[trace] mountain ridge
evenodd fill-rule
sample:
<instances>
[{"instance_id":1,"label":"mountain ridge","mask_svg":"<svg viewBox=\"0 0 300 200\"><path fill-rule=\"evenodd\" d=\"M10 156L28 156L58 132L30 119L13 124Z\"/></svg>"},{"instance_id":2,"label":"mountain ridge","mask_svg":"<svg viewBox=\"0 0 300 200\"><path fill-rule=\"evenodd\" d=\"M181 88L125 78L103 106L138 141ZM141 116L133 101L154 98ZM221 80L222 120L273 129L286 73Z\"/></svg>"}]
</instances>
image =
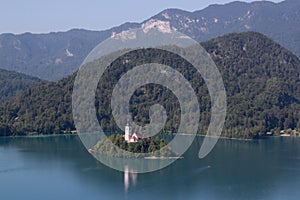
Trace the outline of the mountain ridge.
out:
<instances>
[{"instance_id":1,"label":"mountain ridge","mask_svg":"<svg viewBox=\"0 0 300 200\"><path fill-rule=\"evenodd\" d=\"M270 131L278 132L283 129L300 128L300 60L292 53L264 35L252 32L233 33L201 43L215 62L223 78L227 95L228 109L223 136L237 138L253 138L260 134ZM73 83L76 73L56 83L43 83L28 89L19 96L15 97L11 101L0 104L0 135L45 134L68 132L75 129L72 117L72 111L71 100ZM167 112L174 109L169 108L176 99L162 89L150 86L137 91L132 98L133 117L141 122L147 122L148 108L159 100L164 104L168 105ZM103 84L97 92L95 105L98 111L99 123L109 130L118 131L113 122L107 106L101 107L104 102L109 103L110 90L106 89L114 80L114 74L126 73L130 66L136 66L135 63L126 63L120 57L114 64L117 70L98 83ZM210 116L210 104L208 92L202 79L187 71L182 61L176 60L175 64L183 73L187 73L190 77L191 83L199 84L195 91L201 103L201 117L200 126L204 131L199 132L203 134L209 122ZM150 56L157 54L164 64L171 65L172 57L164 56L155 51L144 51L140 54L126 55L126 59L143 62L142 54L149 62ZM178 117L167 123L167 128L176 129ZM147 94L153 94L154 98L147 96Z\"/></svg>"},{"instance_id":2,"label":"mountain ridge","mask_svg":"<svg viewBox=\"0 0 300 200\"><path fill-rule=\"evenodd\" d=\"M262 33L273 39L280 44L293 52L300 58L300 5L299 1L286 0L282 2L277 3L266 1L260 1L249 3L236 1L226 4L217 4L211 5L204 9L191 12L178 9L167 9L140 23L127 23L102 31L92 31L81 29L72 29L66 32L53 32L46 34L35 34L27 33L15 35L13 34L0 34L0 63L2 63L2 68L20 72L47 80L56 81L72 73L78 69L83 60L94 47L99 43L112 35L129 29L138 28L147 23L156 23L160 21L198 41L202 42L228 33L237 32L253 31Z\"/></svg>"}]
</instances>

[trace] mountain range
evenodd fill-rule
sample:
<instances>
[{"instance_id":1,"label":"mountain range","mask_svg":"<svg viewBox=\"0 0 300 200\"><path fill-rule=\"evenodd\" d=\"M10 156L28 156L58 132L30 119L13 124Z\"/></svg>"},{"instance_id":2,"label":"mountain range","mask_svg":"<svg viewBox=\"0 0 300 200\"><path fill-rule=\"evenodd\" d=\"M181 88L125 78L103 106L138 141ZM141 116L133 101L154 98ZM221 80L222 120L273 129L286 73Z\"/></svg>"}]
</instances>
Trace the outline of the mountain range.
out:
<instances>
[{"instance_id":1,"label":"mountain range","mask_svg":"<svg viewBox=\"0 0 300 200\"><path fill-rule=\"evenodd\" d=\"M212 5L202 10L191 12L175 9L167 9L152 17L140 23L126 23L120 26L103 31L91 31L78 29L74 29L66 32L54 32L46 34L36 34L26 33L18 35L10 34L0 34L0 68L20 72L47 80L52 81L56 81L71 74L77 70L85 57L98 43L115 34L130 29L148 26L151 27L158 26L175 29L183 33L200 42L225 34L235 32L255 31L265 34L300 57L300 1L296 0L286 0L279 3L264 1L250 3L238 2L234 2L223 5Z\"/></svg>"},{"instance_id":2,"label":"mountain range","mask_svg":"<svg viewBox=\"0 0 300 200\"><path fill-rule=\"evenodd\" d=\"M242 138L252 138L269 131L278 132L283 129L300 127L300 60L291 52L264 35L254 32L230 34L201 43L216 64L223 78L227 95L228 109L223 135L227 137ZM67 132L75 130L72 114L72 89L76 73L73 74L57 82L47 82L28 88L21 94L10 99L0 105L0 135L49 134ZM112 63L109 73L103 75L103 80L99 82L96 94L95 105L97 109L98 119L104 130L119 132L113 120L109 103L113 88L119 77L133 67L156 58L155 62L174 67L189 80L195 91L200 103L201 117L199 134L205 134L210 118L210 100L208 91L203 80L199 76L188 69L187 64L178 58L175 63L172 56L151 49L138 51L124 56ZM166 122L165 130L174 131L180 122L177 114L179 113L176 97L165 88L154 85L146 85L135 92L131 99L131 112L139 123L147 123L148 112L151 105L158 103L165 106L167 113L175 114L175 117ZM130 59L134 62L123 62Z\"/></svg>"}]
</instances>

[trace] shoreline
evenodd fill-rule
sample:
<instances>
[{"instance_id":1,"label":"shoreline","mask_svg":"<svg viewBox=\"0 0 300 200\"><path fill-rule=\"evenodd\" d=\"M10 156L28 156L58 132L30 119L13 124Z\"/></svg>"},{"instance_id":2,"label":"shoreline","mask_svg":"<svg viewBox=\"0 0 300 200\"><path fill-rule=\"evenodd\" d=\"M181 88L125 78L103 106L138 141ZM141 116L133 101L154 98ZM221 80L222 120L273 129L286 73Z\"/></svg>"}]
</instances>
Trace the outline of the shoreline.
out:
<instances>
[{"instance_id":1,"label":"shoreline","mask_svg":"<svg viewBox=\"0 0 300 200\"><path fill-rule=\"evenodd\" d=\"M0 138L38 138L51 137L66 136L78 136L78 134L72 133L68 133L66 134L48 134L32 135L23 135L19 136L21 135L13 136L0 136Z\"/></svg>"},{"instance_id":2,"label":"shoreline","mask_svg":"<svg viewBox=\"0 0 300 200\"><path fill-rule=\"evenodd\" d=\"M76 133L68 133L64 134L44 134L34 135L10 136L0 136L0 138L39 138L48 137L67 136L78 136L78 134ZM251 141L265 139L269 138L286 137L290 137L295 138L299 137L300 139L300 136L298 136L287 134L280 134L282 135L265 136L261 138L257 139L253 139L245 138L247 139L239 138L232 138L224 136L220 136L219 139L233 140L244 141ZM183 136L190 136L201 137L206 138L204 137L214 138L218 138L215 136L211 136L201 135L197 134L197 135L192 134L179 133L175 134L170 134L176 136L176 135ZM169 135L168 133L167 135Z\"/></svg>"},{"instance_id":3,"label":"shoreline","mask_svg":"<svg viewBox=\"0 0 300 200\"><path fill-rule=\"evenodd\" d=\"M222 136L219 137L215 136L210 136L197 134L197 135L194 136L196 137L201 137L206 138L204 137L215 138L224 139L233 140L248 141L252 141L257 139L251 139L247 138L249 139L237 138L233 138ZM173 135L188 136L193 136L195 135L193 134L189 134L180 133L176 134L171 134Z\"/></svg>"},{"instance_id":4,"label":"shoreline","mask_svg":"<svg viewBox=\"0 0 300 200\"><path fill-rule=\"evenodd\" d=\"M174 159L182 159L185 157L181 156L172 156L168 157L167 155L167 157L161 156L162 157L153 156L149 156L147 157L143 157L144 159L155 160L159 160Z\"/></svg>"}]
</instances>

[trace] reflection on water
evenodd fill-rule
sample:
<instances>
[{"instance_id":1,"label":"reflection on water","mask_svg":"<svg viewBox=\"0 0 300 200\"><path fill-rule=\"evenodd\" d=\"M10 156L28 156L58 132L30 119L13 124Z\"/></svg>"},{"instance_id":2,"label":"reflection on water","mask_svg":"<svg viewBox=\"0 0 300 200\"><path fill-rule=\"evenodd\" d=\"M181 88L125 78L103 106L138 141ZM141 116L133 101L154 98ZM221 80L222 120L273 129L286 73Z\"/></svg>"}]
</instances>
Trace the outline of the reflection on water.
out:
<instances>
[{"instance_id":1,"label":"reflection on water","mask_svg":"<svg viewBox=\"0 0 300 200\"><path fill-rule=\"evenodd\" d=\"M124 189L125 193L127 193L129 188L131 184L136 187L137 181L138 174L131 169L129 169L127 165L124 168Z\"/></svg>"},{"instance_id":2,"label":"reflection on water","mask_svg":"<svg viewBox=\"0 0 300 200\"><path fill-rule=\"evenodd\" d=\"M252 141L220 140L210 154L205 159L199 159L197 154L204 138L198 137L183 158L178 160L171 165L158 171L138 175L130 166L125 167L125 173L111 169L96 160L83 146L77 136L60 136L58 137L26 138L0 138L0 200L28 199L33 200L71 199L76 200L87 199L91 200L106 199L187 199L191 200L212 199L291 199L298 200L300 195L300 158L300 138L273 138L266 140Z\"/></svg>"}]
</instances>

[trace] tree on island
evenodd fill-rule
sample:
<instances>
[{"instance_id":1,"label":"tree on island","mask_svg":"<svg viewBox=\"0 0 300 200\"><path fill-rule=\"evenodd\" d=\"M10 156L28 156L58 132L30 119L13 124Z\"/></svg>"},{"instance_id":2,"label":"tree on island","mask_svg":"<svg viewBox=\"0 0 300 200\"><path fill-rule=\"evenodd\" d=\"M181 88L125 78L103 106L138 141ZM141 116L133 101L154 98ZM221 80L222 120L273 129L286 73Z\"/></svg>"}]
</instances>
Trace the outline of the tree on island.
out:
<instances>
[{"instance_id":1,"label":"tree on island","mask_svg":"<svg viewBox=\"0 0 300 200\"><path fill-rule=\"evenodd\" d=\"M148 153L154 156L159 157L165 157L176 156L174 152L172 152L170 148L163 149L166 145L166 144L165 140L161 139L160 140L157 136L153 138L145 138L141 139L137 142L127 143L122 135L117 134L113 134L106 138L102 139L99 141L97 143L93 148L93 152L95 153L104 154L115 157L130 157L130 152L133 153ZM116 146L126 151L124 154L115 147ZM110 140L115 146L112 147L109 145L108 140ZM136 157L140 157L139 154L135 154Z\"/></svg>"}]
</instances>

